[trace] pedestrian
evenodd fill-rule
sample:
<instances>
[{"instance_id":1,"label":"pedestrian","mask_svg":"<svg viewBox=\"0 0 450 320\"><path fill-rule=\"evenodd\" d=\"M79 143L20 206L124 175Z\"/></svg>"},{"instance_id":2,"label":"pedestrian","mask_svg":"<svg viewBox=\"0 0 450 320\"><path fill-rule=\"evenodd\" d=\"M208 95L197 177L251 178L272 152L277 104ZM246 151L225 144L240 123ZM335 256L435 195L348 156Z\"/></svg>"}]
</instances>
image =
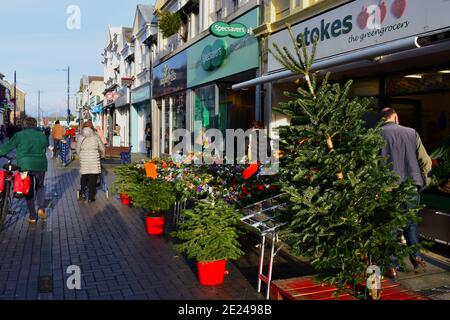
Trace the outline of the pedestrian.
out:
<instances>
[{"instance_id":1,"label":"pedestrian","mask_svg":"<svg viewBox=\"0 0 450 320\"><path fill-rule=\"evenodd\" d=\"M149 158L151 157L152 141L151 127L151 123L147 123L146 126L145 133L145 137L147 153L147 157Z\"/></svg>"},{"instance_id":2,"label":"pedestrian","mask_svg":"<svg viewBox=\"0 0 450 320\"><path fill-rule=\"evenodd\" d=\"M44 133L47 139L47 142L49 146L49 140L51 133L51 129L49 125L47 124L44 130Z\"/></svg>"},{"instance_id":3,"label":"pedestrian","mask_svg":"<svg viewBox=\"0 0 450 320\"><path fill-rule=\"evenodd\" d=\"M400 177L400 182L405 181L410 178L417 187L417 191L409 206L404 210L418 208L420 200L420 193L427 184L427 177L432 167L432 161L422 143L420 136L414 129L399 125L399 117L395 110L391 108L386 108L382 110L382 115L386 121L382 129L382 135L386 143L382 151L382 156L387 157L392 166L392 170ZM404 236L408 246L413 246L419 244L418 227L416 223L409 222L403 231ZM420 251L416 250L409 258L417 273L421 268L425 269L426 264L421 256ZM386 275L392 278L397 278L396 268L391 268Z\"/></svg>"},{"instance_id":4,"label":"pedestrian","mask_svg":"<svg viewBox=\"0 0 450 320\"><path fill-rule=\"evenodd\" d=\"M37 223L38 217L44 220L46 219L45 206L45 185L44 187L45 174L48 168L46 152L48 146L46 137L37 127L37 120L33 118L26 118L24 121L25 130L18 132L6 143L0 147L0 155L6 155L11 151L15 149L16 153L17 164L20 168L21 172L28 172L32 182L32 186L29 194L25 197L29 213L29 223ZM38 210L36 211L36 202Z\"/></svg>"},{"instance_id":5,"label":"pedestrian","mask_svg":"<svg viewBox=\"0 0 450 320\"><path fill-rule=\"evenodd\" d=\"M58 150L60 150L61 146L61 142L64 138L64 132L65 134L64 128L60 125L60 121L58 120L57 120L52 130L51 137L52 137L54 146L53 151L53 157L56 158L58 157Z\"/></svg>"},{"instance_id":6,"label":"pedestrian","mask_svg":"<svg viewBox=\"0 0 450 320\"><path fill-rule=\"evenodd\" d=\"M86 200L86 189L88 192L88 202L94 202L95 200L97 181L98 177L101 172L101 167L100 158L105 156L105 147L96 133L91 121L88 121L83 124L81 134L77 142L77 155L79 156L80 164L81 184L79 200Z\"/></svg>"}]
</instances>

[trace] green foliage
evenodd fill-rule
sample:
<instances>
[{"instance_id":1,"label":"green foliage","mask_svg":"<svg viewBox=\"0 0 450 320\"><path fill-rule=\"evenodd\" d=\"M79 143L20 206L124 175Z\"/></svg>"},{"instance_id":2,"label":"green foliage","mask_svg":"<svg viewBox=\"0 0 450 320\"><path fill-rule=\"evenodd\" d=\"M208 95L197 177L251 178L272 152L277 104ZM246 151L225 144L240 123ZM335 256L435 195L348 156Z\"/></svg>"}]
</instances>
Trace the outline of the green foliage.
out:
<instances>
[{"instance_id":1,"label":"green foliage","mask_svg":"<svg viewBox=\"0 0 450 320\"><path fill-rule=\"evenodd\" d=\"M158 14L159 18L159 29L161 32L164 38L167 38L177 33L181 27L182 21L180 16L179 13L174 13L163 11Z\"/></svg>"},{"instance_id":2,"label":"green foliage","mask_svg":"<svg viewBox=\"0 0 450 320\"><path fill-rule=\"evenodd\" d=\"M183 242L174 246L178 252L185 252L189 258L195 258L201 262L211 262L226 259L230 260L238 258L244 254L240 249L238 238L237 226L240 221L240 213L221 199L208 198L197 202L196 206L191 210L185 210L183 213L186 219L180 226L178 231L172 234Z\"/></svg>"},{"instance_id":3,"label":"green foliage","mask_svg":"<svg viewBox=\"0 0 450 320\"><path fill-rule=\"evenodd\" d=\"M404 210L411 202L417 192L414 186L409 182L399 184L398 178L389 168L385 159L380 156L384 143L381 133L381 123L374 129L365 129L362 117L369 109L372 99L348 98L351 80L343 86L329 83L329 75L320 81L317 74L310 72L316 49L316 42L311 54L307 53L304 38L300 49L289 27L295 48L295 54L274 45L276 52L271 52L283 66L303 76L306 82L294 92L285 92L290 101L281 104L276 110L290 117L291 125L280 129L280 148L283 155L280 168L281 182L290 204L280 215L280 219L288 223L286 232L282 235L296 253L308 257L324 282L336 285L342 289L348 284L355 285L364 278L365 270L371 262L385 269L389 266L392 255L402 258L414 249L401 245L393 233L407 225L407 221L417 221L417 209Z\"/></svg>"},{"instance_id":4,"label":"green foliage","mask_svg":"<svg viewBox=\"0 0 450 320\"><path fill-rule=\"evenodd\" d=\"M114 168L115 179L112 185L112 193L123 193L129 196L131 191L134 190L135 186L141 183L144 179L145 174L142 169L140 169L138 165L134 164L125 164L127 165L122 165Z\"/></svg>"},{"instance_id":5,"label":"green foliage","mask_svg":"<svg viewBox=\"0 0 450 320\"><path fill-rule=\"evenodd\" d=\"M173 184L172 183L162 179L158 179L144 178L141 183L135 184L130 189L128 194L133 198L133 206L150 210L149 215L152 216L157 216L168 211L176 201L176 196Z\"/></svg>"},{"instance_id":6,"label":"green foliage","mask_svg":"<svg viewBox=\"0 0 450 320\"><path fill-rule=\"evenodd\" d=\"M438 165L434 167L430 173L431 181L428 186L432 187L439 186L448 181L450 177L450 137L448 137L438 145L436 149L430 154L431 159L437 160Z\"/></svg>"}]
</instances>

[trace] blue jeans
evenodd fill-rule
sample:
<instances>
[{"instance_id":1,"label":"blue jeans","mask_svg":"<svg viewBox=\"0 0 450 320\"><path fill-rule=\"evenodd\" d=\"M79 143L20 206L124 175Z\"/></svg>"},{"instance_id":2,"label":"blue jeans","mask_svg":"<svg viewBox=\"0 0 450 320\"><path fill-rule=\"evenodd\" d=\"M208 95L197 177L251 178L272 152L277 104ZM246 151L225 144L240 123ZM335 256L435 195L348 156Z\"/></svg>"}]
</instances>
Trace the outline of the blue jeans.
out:
<instances>
[{"instance_id":1,"label":"blue jeans","mask_svg":"<svg viewBox=\"0 0 450 320\"><path fill-rule=\"evenodd\" d=\"M35 205L37 204L38 209L45 209L45 188L44 184L45 178L45 172L37 171L30 171L29 174L31 178L32 184L29 194L25 197L29 213L30 219L37 219L37 214Z\"/></svg>"},{"instance_id":2,"label":"blue jeans","mask_svg":"<svg viewBox=\"0 0 450 320\"><path fill-rule=\"evenodd\" d=\"M410 221L407 225L403 230L403 234L408 246L416 245L419 243L418 228L417 223ZM420 194L418 191L410 200L408 204L406 205L405 210L414 209L418 207L420 203ZM409 258L411 262L415 267L416 263L416 258L421 258L420 252L417 248ZM397 257L392 257L394 267L398 267L399 266Z\"/></svg>"},{"instance_id":3,"label":"blue jeans","mask_svg":"<svg viewBox=\"0 0 450 320\"><path fill-rule=\"evenodd\" d=\"M53 150L53 156L54 158L58 158L60 149L61 145L61 140L57 139L54 139L53 142L54 149Z\"/></svg>"}]
</instances>

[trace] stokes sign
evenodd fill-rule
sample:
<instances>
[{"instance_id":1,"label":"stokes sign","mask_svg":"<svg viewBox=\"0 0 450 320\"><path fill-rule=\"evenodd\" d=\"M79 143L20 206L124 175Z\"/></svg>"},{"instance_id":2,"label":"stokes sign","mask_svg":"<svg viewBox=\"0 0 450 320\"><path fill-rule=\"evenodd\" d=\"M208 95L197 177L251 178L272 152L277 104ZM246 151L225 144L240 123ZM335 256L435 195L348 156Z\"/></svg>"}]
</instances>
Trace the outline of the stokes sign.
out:
<instances>
[{"instance_id":1,"label":"stokes sign","mask_svg":"<svg viewBox=\"0 0 450 320\"><path fill-rule=\"evenodd\" d=\"M450 12L450 1L446 0L357 0L291 27L300 46L301 38L303 34L307 47L313 44L315 38L319 42L316 59L322 59L383 43L395 40L418 35L450 26L450 22L445 12ZM272 48L275 42L280 48L285 46L289 49L293 50L288 30L284 29L272 35L269 40L269 47ZM282 66L269 54L269 72L280 70Z\"/></svg>"}]
</instances>

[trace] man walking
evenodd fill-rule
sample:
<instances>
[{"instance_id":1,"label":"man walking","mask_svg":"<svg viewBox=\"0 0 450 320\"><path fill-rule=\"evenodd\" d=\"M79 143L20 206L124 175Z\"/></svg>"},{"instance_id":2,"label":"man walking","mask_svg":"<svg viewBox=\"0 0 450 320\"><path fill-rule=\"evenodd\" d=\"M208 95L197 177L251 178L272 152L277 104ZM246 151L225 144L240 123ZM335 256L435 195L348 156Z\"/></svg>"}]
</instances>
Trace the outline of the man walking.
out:
<instances>
[{"instance_id":1,"label":"man walking","mask_svg":"<svg viewBox=\"0 0 450 320\"><path fill-rule=\"evenodd\" d=\"M52 134L51 135L54 142L53 157L56 158L58 157L58 149L60 149L60 143L64 138L64 128L60 125L60 121L58 120L57 120L52 130Z\"/></svg>"},{"instance_id":2,"label":"man walking","mask_svg":"<svg viewBox=\"0 0 450 320\"><path fill-rule=\"evenodd\" d=\"M382 110L382 116L387 120L382 129L382 135L386 143L382 151L382 155L388 158L392 165L392 169L400 178L400 183L410 178L417 187L417 194L414 200L414 205L404 209L411 209L417 207L420 201L420 192L427 183L427 176L432 167L432 162L421 141L419 134L413 129L399 125L399 117L395 110L391 108L386 108ZM410 222L403 230L404 236L408 245L415 245L419 243L417 224ZM424 268L425 264L418 249L410 258L415 270L418 271L420 267ZM395 269L389 269L388 276L395 278L397 275Z\"/></svg>"},{"instance_id":3,"label":"man walking","mask_svg":"<svg viewBox=\"0 0 450 320\"><path fill-rule=\"evenodd\" d=\"M25 118L24 123L25 129L17 133L6 143L0 147L0 155L5 155L16 148L16 154L17 164L20 168L22 172L28 172L32 182L32 186L29 193L26 197L27 206L29 211L29 217L28 221L31 223L36 223L38 217L44 220L46 219L45 208L45 190L44 186L45 174L47 170L47 165L46 151L48 146L46 138L44 134L37 126L37 120L33 118ZM37 200L38 211L36 213L35 200Z\"/></svg>"}]
</instances>

